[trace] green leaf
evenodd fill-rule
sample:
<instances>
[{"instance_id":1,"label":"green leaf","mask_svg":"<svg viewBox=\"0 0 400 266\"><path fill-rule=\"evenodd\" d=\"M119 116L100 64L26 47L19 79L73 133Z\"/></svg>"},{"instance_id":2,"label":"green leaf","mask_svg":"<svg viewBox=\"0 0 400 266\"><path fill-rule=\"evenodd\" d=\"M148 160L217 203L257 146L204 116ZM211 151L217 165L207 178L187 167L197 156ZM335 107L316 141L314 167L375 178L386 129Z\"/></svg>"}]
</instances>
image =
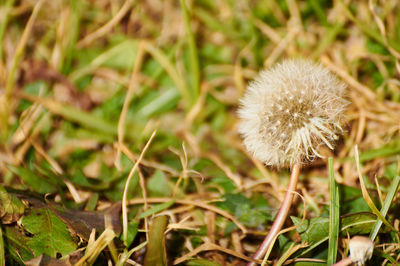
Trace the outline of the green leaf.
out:
<instances>
[{"instance_id":1,"label":"green leaf","mask_svg":"<svg viewBox=\"0 0 400 266\"><path fill-rule=\"evenodd\" d=\"M169 186L168 181L166 177L162 171L157 169L153 175L148 179L147 184L147 189L149 193L149 196L160 197L171 196L171 190Z\"/></svg>"},{"instance_id":2,"label":"green leaf","mask_svg":"<svg viewBox=\"0 0 400 266\"><path fill-rule=\"evenodd\" d=\"M25 183L29 188L31 190L41 194L52 193L56 192L58 187L54 184L50 182L44 177L36 175L36 174L27 168L9 165L8 168L15 174L22 178Z\"/></svg>"},{"instance_id":3,"label":"green leaf","mask_svg":"<svg viewBox=\"0 0 400 266\"><path fill-rule=\"evenodd\" d=\"M4 226L3 229L4 238L4 242L6 252L10 254L16 261L21 262L21 264L25 261L32 259L34 256L33 250L29 247L28 243L29 239L21 229L15 227L9 226Z\"/></svg>"},{"instance_id":4,"label":"green leaf","mask_svg":"<svg viewBox=\"0 0 400 266\"><path fill-rule=\"evenodd\" d=\"M156 205L150 209L145 211L144 212L140 214L138 218L141 219L147 217L148 217L161 211L168 208L174 204L175 202L175 200L171 200L171 201Z\"/></svg>"},{"instance_id":5,"label":"green leaf","mask_svg":"<svg viewBox=\"0 0 400 266\"><path fill-rule=\"evenodd\" d=\"M371 210L370 209L368 205L365 201L359 188L349 187L350 186L339 185L341 203L340 208L340 212L342 215L347 214L349 214L361 212L368 212Z\"/></svg>"},{"instance_id":6,"label":"green leaf","mask_svg":"<svg viewBox=\"0 0 400 266\"><path fill-rule=\"evenodd\" d=\"M359 213L341 216L341 230L342 236L346 237L348 233L349 234L351 235L362 234L368 234L371 230L377 218L373 213L367 212L361 212L363 213Z\"/></svg>"},{"instance_id":7,"label":"green leaf","mask_svg":"<svg viewBox=\"0 0 400 266\"><path fill-rule=\"evenodd\" d=\"M22 214L24 213L25 207L21 201L14 195L7 192L4 187L0 185L0 214L1 220L3 224L8 224L17 221Z\"/></svg>"},{"instance_id":8,"label":"green leaf","mask_svg":"<svg viewBox=\"0 0 400 266\"><path fill-rule=\"evenodd\" d=\"M368 38L366 42L366 49L370 52L376 54L386 55L389 54L387 50L384 45L381 44L377 42L372 40L373 39Z\"/></svg>"},{"instance_id":9,"label":"green leaf","mask_svg":"<svg viewBox=\"0 0 400 266\"><path fill-rule=\"evenodd\" d=\"M321 244L326 241L329 237L329 219L322 217L317 217L310 220L306 220L301 224L302 220L301 218L291 217L293 223L297 226L297 230L300 234L302 241L308 243L310 246L304 251L300 255L305 254ZM376 221L376 217L373 213L362 212L364 213L359 213L341 216L340 221L340 231L343 236L358 234L366 234L370 232L373 226Z\"/></svg>"},{"instance_id":10,"label":"green leaf","mask_svg":"<svg viewBox=\"0 0 400 266\"><path fill-rule=\"evenodd\" d=\"M77 247L67 228L66 224L48 209L46 208L41 208L37 209L33 209L30 214L22 218L22 224L27 231L34 235L27 244L33 251L35 256L38 256L42 254L46 254L52 257L56 257L58 253L63 256L68 254L75 250Z\"/></svg>"},{"instance_id":11,"label":"green leaf","mask_svg":"<svg viewBox=\"0 0 400 266\"><path fill-rule=\"evenodd\" d=\"M329 219L324 217L319 217L313 218L310 220L306 220L302 223L302 218L292 217L291 218L295 226L298 226L297 229L301 236L302 241L303 241L311 245L317 243L323 239L327 240L328 239L329 229Z\"/></svg>"},{"instance_id":12,"label":"green leaf","mask_svg":"<svg viewBox=\"0 0 400 266\"><path fill-rule=\"evenodd\" d=\"M216 204L221 208L226 209L233 214L238 218L240 222L247 226L252 227L256 227L262 225L267 221L272 219L271 211L272 211L265 201L260 201L260 198L256 199L256 203L241 194L231 194L229 193L225 195L225 201Z\"/></svg>"},{"instance_id":13,"label":"green leaf","mask_svg":"<svg viewBox=\"0 0 400 266\"><path fill-rule=\"evenodd\" d=\"M133 220L128 223L128 230L127 241L127 246L130 246L133 241L135 238L138 232L139 221Z\"/></svg>"}]
</instances>

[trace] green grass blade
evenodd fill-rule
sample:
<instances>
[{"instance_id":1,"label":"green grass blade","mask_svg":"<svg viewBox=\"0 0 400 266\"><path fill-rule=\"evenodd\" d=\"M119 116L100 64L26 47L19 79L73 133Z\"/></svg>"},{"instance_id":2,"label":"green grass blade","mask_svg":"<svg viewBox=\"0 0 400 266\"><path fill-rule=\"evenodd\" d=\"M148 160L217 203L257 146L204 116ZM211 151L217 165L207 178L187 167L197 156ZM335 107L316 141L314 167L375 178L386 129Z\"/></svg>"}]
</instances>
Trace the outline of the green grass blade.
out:
<instances>
[{"instance_id":1,"label":"green grass blade","mask_svg":"<svg viewBox=\"0 0 400 266\"><path fill-rule=\"evenodd\" d=\"M324 9L321 5L321 2L318 0L308 0L307 2L313 10L316 16L320 21L322 25L326 26L329 25L326 13Z\"/></svg>"},{"instance_id":2,"label":"green grass blade","mask_svg":"<svg viewBox=\"0 0 400 266\"><path fill-rule=\"evenodd\" d=\"M8 74L5 90L6 99L10 99L13 91L16 80L15 78L18 70L19 65L23 57L25 50L27 44L33 28L35 22L38 14L44 2L44 0L37 2L34 7L30 17L24 29L23 33L16 49L15 54L12 61L10 70Z\"/></svg>"},{"instance_id":3,"label":"green grass blade","mask_svg":"<svg viewBox=\"0 0 400 266\"><path fill-rule=\"evenodd\" d=\"M355 156L357 172L359 176L360 186L362 193L364 199L370 208L373 213L378 216L379 219L387 226L392 230L397 233L399 232L384 218L384 217L380 212L375 205L368 192L366 188L364 178L361 173L360 166L359 155L358 151L358 147L356 144L355 151Z\"/></svg>"},{"instance_id":4,"label":"green grass blade","mask_svg":"<svg viewBox=\"0 0 400 266\"><path fill-rule=\"evenodd\" d=\"M359 157L360 163L362 163L371 160L375 158L381 158L395 155L400 153L400 142L397 140L377 149L373 149L362 152Z\"/></svg>"},{"instance_id":5,"label":"green grass blade","mask_svg":"<svg viewBox=\"0 0 400 266\"><path fill-rule=\"evenodd\" d=\"M243 39L245 35L226 25L220 22L209 12L200 7L199 7L195 9L196 16L200 21L203 24L207 27L213 30L221 33L225 35L239 43L243 43Z\"/></svg>"},{"instance_id":6,"label":"green grass blade","mask_svg":"<svg viewBox=\"0 0 400 266\"><path fill-rule=\"evenodd\" d=\"M0 225L0 266L4 266L5 264L5 253L4 246L3 235L2 228Z\"/></svg>"},{"instance_id":7,"label":"green grass blade","mask_svg":"<svg viewBox=\"0 0 400 266\"><path fill-rule=\"evenodd\" d=\"M107 134L115 136L117 133L117 129L116 125L101 118L90 113L80 110L69 105L59 103L49 98L43 98L28 94L21 94L22 98L34 102L40 103L53 114L59 115L70 121L76 122L86 128L101 132Z\"/></svg>"},{"instance_id":8,"label":"green grass blade","mask_svg":"<svg viewBox=\"0 0 400 266\"><path fill-rule=\"evenodd\" d=\"M117 263L116 262L116 266L121 266L126 265L126 261L130 258L133 253L143 248L147 245L147 241L146 241L142 243L128 251L126 250L121 254L119 259Z\"/></svg>"},{"instance_id":9,"label":"green grass blade","mask_svg":"<svg viewBox=\"0 0 400 266\"><path fill-rule=\"evenodd\" d=\"M4 43L3 40L5 32L9 19L9 12L14 4L15 0L7 0L7 1L3 7L2 6L3 12L2 16L3 16L2 20L0 22L0 62L3 61L3 47Z\"/></svg>"},{"instance_id":10,"label":"green grass blade","mask_svg":"<svg viewBox=\"0 0 400 266\"><path fill-rule=\"evenodd\" d=\"M69 6L70 14L68 19L67 36L65 37L66 41L66 44L62 53L63 59L64 59L60 68L61 72L65 74L69 73L71 70L73 54L75 47L77 41L79 36L80 26L81 15L83 3L81 0L73 0L69 2Z\"/></svg>"},{"instance_id":11,"label":"green grass blade","mask_svg":"<svg viewBox=\"0 0 400 266\"><path fill-rule=\"evenodd\" d=\"M189 48L190 58L190 64L192 77L191 96L191 104L195 103L199 94L200 88L200 74L198 54L196 44L195 37L191 28L190 23L190 16L185 3L185 0L180 0L180 3L183 14L184 20L187 39Z\"/></svg>"},{"instance_id":12,"label":"green grass blade","mask_svg":"<svg viewBox=\"0 0 400 266\"><path fill-rule=\"evenodd\" d=\"M318 45L314 52L313 51L312 58L316 59L327 50L336 39L337 36L343 28L343 23L335 23L334 25L328 28L326 33L321 41L319 41Z\"/></svg>"},{"instance_id":13,"label":"green grass blade","mask_svg":"<svg viewBox=\"0 0 400 266\"><path fill-rule=\"evenodd\" d=\"M331 265L336 262L337 250L338 246L339 224L340 219L339 212L339 208L340 204L339 199L339 190L334 178L333 160L330 156L329 161L329 166L330 200L330 205L329 228L329 235L328 254L327 265Z\"/></svg>"},{"instance_id":14,"label":"green grass blade","mask_svg":"<svg viewBox=\"0 0 400 266\"><path fill-rule=\"evenodd\" d=\"M387 40L386 44L385 40L380 33L374 30L374 27L369 27L366 23L359 20L354 16L350 10L343 2L344 1L339 1L340 6L342 7L345 15L354 23L367 35L382 45L386 47L387 47L387 44L391 46L396 50L399 51L400 47L399 44L391 40L391 39Z\"/></svg>"},{"instance_id":15,"label":"green grass blade","mask_svg":"<svg viewBox=\"0 0 400 266\"><path fill-rule=\"evenodd\" d=\"M185 99L185 103L189 103L191 98L191 96L186 84L183 78L177 70L176 68L170 60L168 56L161 50L149 42L145 42L144 49L162 66L174 83L181 93L183 98Z\"/></svg>"},{"instance_id":16,"label":"green grass blade","mask_svg":"<svg viewBox=\"0 0 400 266\"><path fill-rule=\"evenodd\" d=\"M138 216L139 219L145 218L155 214L164 210L168 208L174 204L175 202L175 200L171 200L171 201L163 203L160 204L155 206L150 209L145 211Z\"/></svg>"},{"instance_id":17,"label":"green grass blade","mask_svg":"<svg viewBox=\"0 0 400 266\"><path fill-rule=\"evenodd\" d=\"M145 256L144 265L153 265L162 266L167 265L167 261L165 247L165 240L164 233L166 229L168 222L168 217L164 215L165 216L159 216L154 218L152 223L149 229L149 237L148 242L147 251Z\"/></svg>"},{"instance_id":18,"label":"green grass blade","mask_svg":"<svg viewBox=\"0 0 400 266\"><path fill-rule=\"evenodd\" d=\"M25 26L23 33L19 41L17 46L13 57L11 63L5 83L5 93L0 96L0 99L2 107L0 111L0 142L4 142L8 137L9 131L8 118L10 115L10 100L15 88L16 78L20 64L25 52L25 49L32 31L33 26L36 20L38 14L45 0L39 0L35 5L30 16L28 21ZM3 24L7 22L7 19L5 19ZM10 2L10 6L14 3ZM1 49L0 53L2 53Z\"/></svg>"},{"instance_id":19,"label":"green grass blade","mask_svg":"<svg viewBox=\"0 0 400 266\"><path fill-rule=\"evenodd\" d=\"M390 187L382 208L380 211L384 218L387 214L392 202L396 195L399 188L400 181L400 177L398 174L393 180L393 181ZM374 241L383 223L382 220L378 219L370 235L371 240Z\"/></svg>"}]
</instances>

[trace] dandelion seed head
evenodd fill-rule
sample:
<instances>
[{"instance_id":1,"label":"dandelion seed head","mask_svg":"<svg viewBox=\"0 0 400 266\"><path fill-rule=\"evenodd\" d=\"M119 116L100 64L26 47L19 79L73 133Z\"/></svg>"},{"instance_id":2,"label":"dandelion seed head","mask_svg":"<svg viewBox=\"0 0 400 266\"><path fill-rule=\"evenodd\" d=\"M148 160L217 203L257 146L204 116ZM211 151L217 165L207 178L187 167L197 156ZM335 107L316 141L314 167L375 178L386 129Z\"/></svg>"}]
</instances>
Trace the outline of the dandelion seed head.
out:
<instances>
[{"instance_id":1,"label":"dandelion seed head","mask_svg":"<svg viewBox=\"0 0 400 266\"><path fill-rule=\"evenodd\" d=\"M371 258L373 253L374 245L373 241L370 238L362 236L355 236L350 240L349 244L350 258L352 262L359 266L365 265L365 262Z\"/></svg>"},{"instance_id":2,"label":"dandelion seed head","mask_svg":"<svg viewBox=\"0 0 400 266\"><path fill-rule=\"evenodd\" d=\"M271 69L262 71L248 86L244 96L240 102L239 114L241 121L238 132L243 136L245 148L256 158L268 165L280 168L299 163L307 162L321 156L318 152L319 146L325 145L332 149L338 134L343 131L340 125L343 120L343 112L348 102L343 99L345 88L345 84L339 80L323 66L306 60L285 60Z\"/></svg>"}]
</instances>

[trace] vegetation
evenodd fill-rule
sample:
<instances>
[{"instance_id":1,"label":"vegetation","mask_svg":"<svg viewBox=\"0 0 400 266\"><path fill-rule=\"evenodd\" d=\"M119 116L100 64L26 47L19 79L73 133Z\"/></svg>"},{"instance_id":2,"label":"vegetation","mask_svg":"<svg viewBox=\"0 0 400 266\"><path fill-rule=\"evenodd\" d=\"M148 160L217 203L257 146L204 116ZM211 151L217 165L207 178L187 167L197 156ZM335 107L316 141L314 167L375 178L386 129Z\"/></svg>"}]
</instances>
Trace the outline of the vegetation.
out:
<instances>
[{"instance_id":1,"label":"vegetation","mask_svg":"<svg viewBox=\"0 0 400 266\"><path fill-rule=\"evenodd\" d=\"M329 265L348 256L348 239L354 235L367 235L376 243L370 265L395 265L400 259L399 217L400 149L400 7L397 0L376 1L348 0L327 1L309 0L220 0L140 1L82 0L60 1L2 0L0 8L0 214L0 265L53 265L56 261L62 265L138 265L245 265L257 249L271 226L289 181L289 169L279 170L267 167L247 153L237 132L239 99L243 96L247 83L261 70L287 58L306 58L322 64L346 84L348 105L343 136L338 142L334 151L322 146L317 152L325 156L303 167L290 218L264 261L276 265Z\"/></svg>"}]
</instances>

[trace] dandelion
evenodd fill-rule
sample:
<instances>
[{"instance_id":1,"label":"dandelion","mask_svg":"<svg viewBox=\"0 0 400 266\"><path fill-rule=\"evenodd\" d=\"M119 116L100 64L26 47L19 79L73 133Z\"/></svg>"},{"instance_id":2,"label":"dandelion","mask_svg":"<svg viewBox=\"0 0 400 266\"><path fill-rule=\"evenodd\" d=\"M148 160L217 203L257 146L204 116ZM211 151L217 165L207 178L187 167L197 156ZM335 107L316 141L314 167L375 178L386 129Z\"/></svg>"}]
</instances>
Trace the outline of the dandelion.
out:
<instances>
[{"instance_id":1,"label":"dandelion","mask_svg":"<svg viewBox=\"0 0 400 266\"><path fill-rule=\"evenodd\" d=\"M349 242L349 247L350 257L342 260L333 265L334 266L345 266L349 265L354 264L357 266L363 266L367 260L371 259L373 253L374 245L373 241L370 238L362 236L354 236Z\"/></svg>"},{"instance_id":2,"label":"dandelion","mask_svg":"<svg viewBox=\"0 0 400 266\"><path fill-rule=\"evenodd\" d=\"M343 98L345 87L344 83L340 82L335 76L322 66L306 60L286 60L269 70L261 71L257 78L250 83L244 96L241 101L241 106L239 110L239 115L242 120L239 126L239 132L243 137L246 148L253 156L267 165L279 168L291 166L298 163L304 163L323 156L318 153L319 146L324 145L332 149L336 140L343 130L340 125L343 119L343 111L347 103Z\"/></svg>"},{"instance_id":3,"label":"dandelion","mask_svg":"<svg viewBox=\"0 0 400 266\"><path fill-rule=\"evenodd\" d=\"M272 245L286 218L293 198L293 192L296 188L301 165L319 157L323 157L318 151L320 146L324 145L333 150L335 142L343 131L341 125L343 118L343 112L347 104L343 97L346 86L324 67L307 60L286 60L271 69L261 71L257 77L250 83L245 94L240 103L239 116L241 120L239 127L239 132L242 136L245 147L254 157L269 166L278 168L291 167L292 171L288 188L280 209L268 235L252 259L260 259Z\"/></svg>"}]
</instances>

